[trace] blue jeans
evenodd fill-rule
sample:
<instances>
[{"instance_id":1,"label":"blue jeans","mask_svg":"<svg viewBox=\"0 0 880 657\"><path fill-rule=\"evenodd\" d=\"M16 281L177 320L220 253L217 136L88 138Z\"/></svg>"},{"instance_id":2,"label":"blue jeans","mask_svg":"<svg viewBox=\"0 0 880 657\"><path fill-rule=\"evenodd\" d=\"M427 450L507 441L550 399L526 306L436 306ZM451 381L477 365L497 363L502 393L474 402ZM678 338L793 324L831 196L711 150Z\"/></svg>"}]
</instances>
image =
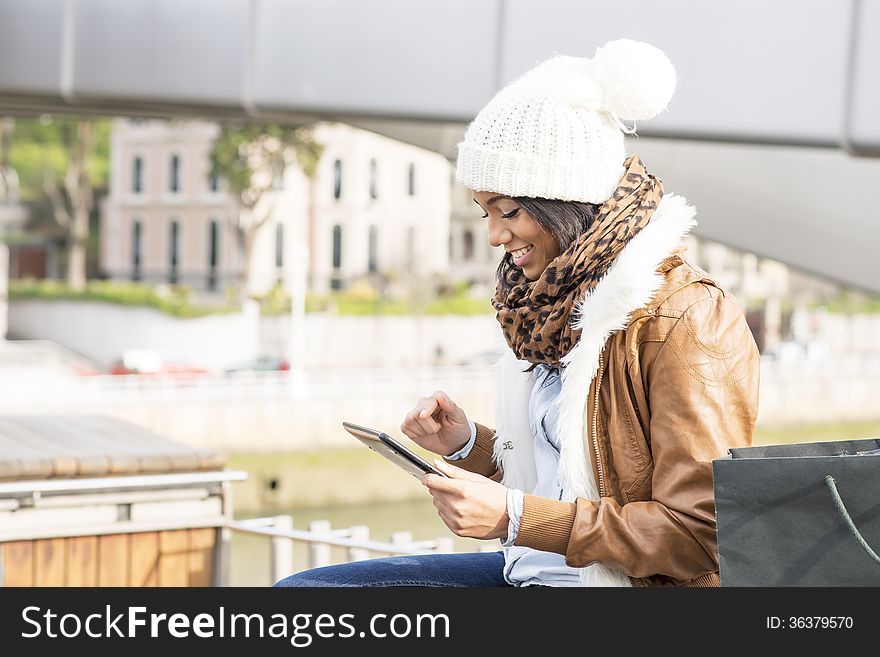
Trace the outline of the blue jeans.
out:
<instances>
[{"instance_id":1,"label":"blue jeans","mask_svg":"<svg viewBox=\"0 0 880 657\"><path fill-rule=\"evenodd\" d=\"M473 587L510 586L502 576L505 563L503 552L477 553L427 554L423 555L387 557L340 564L308 570L290 576L276 583L274 587L380 587L411 586L422 587Z\"/></svg>"}]
</instances>

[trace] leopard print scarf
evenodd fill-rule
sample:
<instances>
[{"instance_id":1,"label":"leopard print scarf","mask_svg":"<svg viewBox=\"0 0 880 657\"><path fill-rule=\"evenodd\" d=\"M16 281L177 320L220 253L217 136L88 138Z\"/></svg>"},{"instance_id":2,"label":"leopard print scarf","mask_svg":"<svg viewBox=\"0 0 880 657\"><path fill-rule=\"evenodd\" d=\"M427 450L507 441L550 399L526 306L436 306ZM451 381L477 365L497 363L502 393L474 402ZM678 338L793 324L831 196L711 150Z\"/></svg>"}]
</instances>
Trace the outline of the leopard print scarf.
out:
<instances>
[{"instance_id":1,"label":"leopard print scarf","mask_svg":"<svg viewBox=\"0 0 880 657\"><path fill-rule=\"evenodd\" d=\"M629 241L648 224L663 195L662 182L648 173L638 156L633 154L625 162L625 172L611 198L602 205L595 220L564 252L551 261L538 280L529 282L520 270L514 274L513 285L506 294L498 287L492 303L507 342L519 359L558 367L563 357L573 348L580 336L580 331L573 328L570 316L575 305L594 289Z\"/></svg>"}]
</instances>

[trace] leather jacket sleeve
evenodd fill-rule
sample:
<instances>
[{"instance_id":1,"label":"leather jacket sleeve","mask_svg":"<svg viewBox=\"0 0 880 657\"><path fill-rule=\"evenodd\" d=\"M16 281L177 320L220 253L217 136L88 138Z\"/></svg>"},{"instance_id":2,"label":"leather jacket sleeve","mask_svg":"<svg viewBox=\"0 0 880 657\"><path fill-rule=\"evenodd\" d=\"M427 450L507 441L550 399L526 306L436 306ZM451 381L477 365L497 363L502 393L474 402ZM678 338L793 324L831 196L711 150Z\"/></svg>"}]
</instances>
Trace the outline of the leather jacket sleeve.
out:
<instances>
[{"instance_id":1,"label":"leather jacket sleeve","mask_svg":"<svg viewBox=\"0 0 880 657\"><path fill-rule=\"evenodd\" d=\"M475 422L476 430L475 441L468 456L454 461L445 460L456 466L497 481L501 479L502 474L493 458L494 430Z\"/></svg>"},{"instance_id":2,"label":"leather jacket sleeve","mask_svg":"<svg viewBox=\"0 0 880 657\"><path fill-rule=\"evenodd\" d=\"M665 341L644 342L639 350L650 411L649 439L652 467L649 499L638 499L622 504L612 497L603 497L597 502L579 498L574 504L526 496L518 544L564 553L568 565L581 567L598 562L636 578L660 574L686 581L718 570L712 466L712 460L726 454L728 447L749 445L757 412L759 354L740 307L732 297L720 294L706 297L688 307L670 329Z\"/></svg>"}]
</instances>

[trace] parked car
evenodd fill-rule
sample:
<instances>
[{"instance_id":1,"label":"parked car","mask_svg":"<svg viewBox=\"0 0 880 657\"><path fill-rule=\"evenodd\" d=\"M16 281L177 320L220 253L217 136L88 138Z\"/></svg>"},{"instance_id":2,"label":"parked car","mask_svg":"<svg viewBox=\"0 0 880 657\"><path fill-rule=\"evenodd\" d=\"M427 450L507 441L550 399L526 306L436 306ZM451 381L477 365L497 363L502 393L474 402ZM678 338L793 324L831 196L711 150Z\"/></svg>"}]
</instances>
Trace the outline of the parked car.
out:
<instances>
[{"instance_id":1,"label":"parked car","mask_svg":"<svg viewBox=\"0 0 880 657\"><path fill-rule=\"evenodd\" d=\"M118 362L110 368L109 373L115 375L131 375L165 377L179 379L183 379L209 375L212 371L202 366L191 363L167 360L154 351L136 349L126 351Z\"/></svg>"}]
</instances>

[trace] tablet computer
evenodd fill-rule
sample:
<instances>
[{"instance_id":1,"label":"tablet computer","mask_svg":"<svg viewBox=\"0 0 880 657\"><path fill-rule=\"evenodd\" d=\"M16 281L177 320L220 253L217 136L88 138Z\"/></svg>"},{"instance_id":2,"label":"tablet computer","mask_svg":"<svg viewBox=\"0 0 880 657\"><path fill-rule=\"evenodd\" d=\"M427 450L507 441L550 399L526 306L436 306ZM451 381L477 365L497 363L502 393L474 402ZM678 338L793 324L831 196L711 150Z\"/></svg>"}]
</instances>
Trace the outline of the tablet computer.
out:
<instances>
[{"instance_id":1,"label":"tablet computer","mask_svg":"<svg viewBox=\"0 0 880 657\"><path fill-rule=\"evenodd\" d=\"M419 478L428 473L446 476L432 465L383 432L344 421L342 426L370 449L380 454L412 475Z\"/></svg>"}]
</instances>

